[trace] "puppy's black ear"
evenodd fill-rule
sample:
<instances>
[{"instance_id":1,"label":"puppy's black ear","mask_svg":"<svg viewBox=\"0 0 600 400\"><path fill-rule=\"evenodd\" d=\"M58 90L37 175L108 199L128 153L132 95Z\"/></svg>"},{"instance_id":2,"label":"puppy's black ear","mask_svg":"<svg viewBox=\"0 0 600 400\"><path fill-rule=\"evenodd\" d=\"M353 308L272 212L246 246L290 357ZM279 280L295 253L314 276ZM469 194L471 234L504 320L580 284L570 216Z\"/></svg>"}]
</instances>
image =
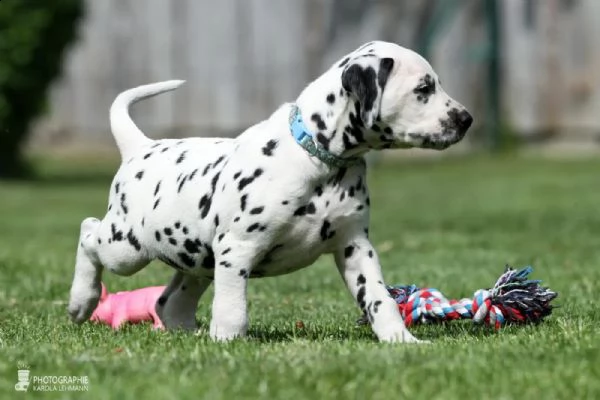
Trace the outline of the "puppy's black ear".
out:
<instances>
[{"instance_id":1,"label":"puppy's black ear","mask_svg":"<svg viewBox=\"0 0 600 400\"><path fill-rule=\"evenodd\" d=\"M356 98L360 105L360 118L366 127L371 127L379 115L383 90L393 67L394 63L393 59L389 58L379 59L379 63L368 63L364 65L358 62L351 63L342 74L342 87Z\"/></svg>"}]
</instances>

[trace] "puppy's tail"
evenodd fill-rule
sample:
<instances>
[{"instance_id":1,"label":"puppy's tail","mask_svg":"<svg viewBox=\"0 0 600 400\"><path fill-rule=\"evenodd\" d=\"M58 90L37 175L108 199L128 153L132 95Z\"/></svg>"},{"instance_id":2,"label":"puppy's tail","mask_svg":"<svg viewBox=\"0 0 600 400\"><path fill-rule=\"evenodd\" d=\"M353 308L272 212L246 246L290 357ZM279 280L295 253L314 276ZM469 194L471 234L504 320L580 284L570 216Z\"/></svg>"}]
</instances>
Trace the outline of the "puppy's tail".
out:
<instances>
[{"instance_id":1,"label":"puppy's tail","mask_svg":"<svg viewBox=\"0 0 600 400\"><path fill-rule=\"evenodd\" d=\"M180 80L169 80L140 86L124 91L117 96L113 102L110 109L110 120L111 130L123 159L128 158L138 149L142 146L151 142L136 125L131 118L129 114L129 107L133 104L139 101L177 88L186 81Z\"/></svg>"}]
</instances>

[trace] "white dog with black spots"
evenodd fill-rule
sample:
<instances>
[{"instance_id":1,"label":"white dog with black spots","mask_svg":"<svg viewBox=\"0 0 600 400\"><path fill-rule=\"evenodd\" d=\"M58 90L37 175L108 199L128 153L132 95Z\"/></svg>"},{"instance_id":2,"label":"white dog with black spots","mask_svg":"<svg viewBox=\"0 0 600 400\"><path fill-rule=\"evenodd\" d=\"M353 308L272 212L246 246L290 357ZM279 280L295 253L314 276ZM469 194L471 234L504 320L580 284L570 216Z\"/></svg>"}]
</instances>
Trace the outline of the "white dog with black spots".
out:
<instances>
[{"instance_id":1,"label":"white dog with black spots","mask_svg":"<svg viewBox=\"0 0 600 400\"><path fill-rule=\"evenodd\" d=\"M320 255L331 254L349 291L367 317L378 340L388 342L419 342L406 328L394 300L388 295L376 250L369 239L369 199L363 155L370 150L394 148L428 148L442 150L462 140L473 119L463 106L446 94L430 64L415 52L391 43L378 41L367 43L341 59L303 90L295 102L283 104L267 119L251 127L236 138L200 138L152 140L146 137L130 118L128 110L132 103L179 87L183 81L160 82L127 90L116 97L110 111L111 128L123 160L110 188L108 211L102 220L87 217L82 223L68 310L75 323L87 321L99 301L103 269L128 277L157 258L175 269L175 274L155 306L166 328L196 329L195 314L200 296L214 282L210 338L223 341L245 336L248 327L247 296L248 279L286 274L311 265Z\"/></svg>"}]
</instances>

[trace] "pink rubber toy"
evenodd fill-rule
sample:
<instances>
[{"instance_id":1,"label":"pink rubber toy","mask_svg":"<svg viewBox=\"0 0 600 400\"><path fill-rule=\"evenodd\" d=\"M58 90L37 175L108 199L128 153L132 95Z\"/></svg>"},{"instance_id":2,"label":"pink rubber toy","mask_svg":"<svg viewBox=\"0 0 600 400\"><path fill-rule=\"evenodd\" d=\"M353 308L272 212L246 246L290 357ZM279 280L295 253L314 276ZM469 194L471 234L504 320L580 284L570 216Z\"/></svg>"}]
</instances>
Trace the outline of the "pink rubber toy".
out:
<instances>
[{"instance_id":1,"label":"pink rubber toy","mask_svg":"<svg viewBox=\"0 0 600 400\"><path fill-rule=\"evenodd\" d=\"M130 291L123 291L112 294L108 293L106 286L102 283L102 290L99 303L89 320L110 325L115 330L120 328L123 323L138 323L146 321L153 321L153 329L165 329L155 310L155 306L158 299L165 289L165 286L160 286L148 287Z\"/></svg>"}]
</instances>

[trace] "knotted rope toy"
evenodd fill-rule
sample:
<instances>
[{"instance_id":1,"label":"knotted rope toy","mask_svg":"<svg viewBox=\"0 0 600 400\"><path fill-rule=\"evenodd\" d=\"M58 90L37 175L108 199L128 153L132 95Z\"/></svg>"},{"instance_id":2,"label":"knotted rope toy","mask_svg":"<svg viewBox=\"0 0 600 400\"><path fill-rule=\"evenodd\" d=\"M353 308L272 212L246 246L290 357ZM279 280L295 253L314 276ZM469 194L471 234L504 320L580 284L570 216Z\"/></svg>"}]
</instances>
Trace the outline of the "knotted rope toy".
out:
<instances>
[{"instance_id":1,"label":"knotted rope toy","mask_svg":"<svg viewBox=\"0 0 600 400\"><path fill-rule=\"evenodd\" d=\"M476 324L491 326L497 330L507 324L517 324L538 323L551 314L553 306L549 303L559 295L548 288L541 286L541 281L528 279L529 274L534 270L530 265L518 271L507 264L505 271L498 279L491 289L482 289L475 291L473 299L448 300L439 290L432 288L419 288L415 285L386 286L388 292L397 303L406 326L421 323L427 323L440 322L461 319L470 319ZM369 319L366 313L356 322L360 325L369 324Z\"/></svg>"}]
</instances>

